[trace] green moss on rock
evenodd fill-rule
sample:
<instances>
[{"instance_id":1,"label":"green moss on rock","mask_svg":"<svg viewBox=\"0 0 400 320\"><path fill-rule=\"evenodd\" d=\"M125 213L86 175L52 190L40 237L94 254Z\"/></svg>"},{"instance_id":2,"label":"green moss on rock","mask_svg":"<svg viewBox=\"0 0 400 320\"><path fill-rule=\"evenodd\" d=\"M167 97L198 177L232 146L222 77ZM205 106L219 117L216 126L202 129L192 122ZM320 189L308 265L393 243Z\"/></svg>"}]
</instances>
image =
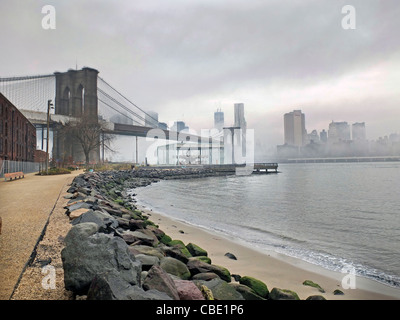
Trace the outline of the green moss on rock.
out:
<instances>
[{"instance_id":1,"label":"green moss on rock","mask_svg":"<svg viewBox=\"0 0 400 320\"><path fill-rule=\"evenodd\" d=\"M160 242L164 244L169 245L172 240L172 238L166 234L165 234L160 238Z\"/></svg>"},{"instance_id":2,"label":"green moss on rock","mask_svg":"<svg viewBox=\"0 0 400 320\"><path fill-rule=\"evenodd\" d=\"M247 286L255 291L255 293L262 297L267 299L269 295L269 291L267 285L261 281L252 277L246 276L244 276L240 278L239 283Z\"/></svg>"},{"instance_id":3,"label":"green moss on rock","mask_svg":"<svg viewBox=\"0 0 400 320\"><path fill-rule=\"evenodd\" d=\"M325 293L325 290L319 285L310 280L305 280L303 283L303 285L310 286L318 289L321 293Z\"/></svg>"},{"instance_id":4,"label":"green moss on rock","mask_svg":"<svg viewBox=\"0 0 400 320\"><path fill-rule=\"evenodd\" d=\"M210 258L206 256L196 256L193 258L195 258L209 264L213 263L212 262Z\"/></svg>"},{"instance_id":5,"label":"green moss on rock","mask_svg":"<svg viewBox=\"0 0 400 320\"><path fill-rule=\"evenodd\" d=\"M203 249L197 245L193 243L190 243L186 245L186 247L193 257L194 256L208 256L208 255L207 251Z\"/></svg>"},{"instance_id":6,"label":"green moss on rock","mask_svg":"<svg viewBox=\"0 0 400 320\"><path fill-rule=\"evenodd\" d=\"M184 243L180 240L171 240L168 245L171 246L175 247L181 250L182 254L186 256L188 258L192 257L192 256L186 247Z\"/></svg>"},{"instance_id":7,"label":"green moss on rock","mask_svg":"<svg viewBox=\"0 0 400 320\"><path fill-rule=\"evenodd\" d=\"M290 290L277 288L273 288L269 294L269 298L273 300L300 300L300 299L296 292Z\"/></svg>"}]
</instances>

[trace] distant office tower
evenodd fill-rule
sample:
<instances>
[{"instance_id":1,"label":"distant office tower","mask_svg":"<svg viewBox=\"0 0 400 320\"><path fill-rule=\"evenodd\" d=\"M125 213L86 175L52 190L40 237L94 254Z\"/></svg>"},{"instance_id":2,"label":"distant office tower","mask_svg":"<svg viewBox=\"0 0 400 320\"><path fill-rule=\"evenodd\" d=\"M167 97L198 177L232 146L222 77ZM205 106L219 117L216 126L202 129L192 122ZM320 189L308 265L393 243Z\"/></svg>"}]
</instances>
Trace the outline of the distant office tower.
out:
<instances>
[{"instance_id":1,"label":"distant office tower","mask_svg":"<svg viewBox=\"0 0 400 320\"><path fill-rule=\"evenodd\" d=\"M152 111L148 111L145 115L145 125L146 127L150 127L157 128L159 123L158 120L158 113Z\"/></svg>"},{"instance_id":2,"label":"distant office tower","mask_svg":"<svg viewBox=\"0 0 400 320\"><path fill-rule=\"evenodd\" d=\"M223 129L224 125L224 113L220 110L222 109L218 109L214 114L214 128L215 128L219 131L221 131Z\"/></svg>"},{"instance_id":3,"label":"distant office tower","mask_svg":"<svg viewBox=\"0 0 400 320\"><path fill-rule=\"evenodd\" d=\"M242 103L237 103L235 104L234 105L234 121L235 119L234 125L235 127L239 127L243 129L246 129L247 124L244 116L244 104Z\"/></svg>"},{"instance_id":4,"label":"distant office tower","mask_svg":"<svg viewBox=\"0 0 400 320\"><path fill-rule=\"evenodd\" d=\"M305 127L305 115L299 110L295 110L292 112L284 114L284 143L291 146L301 147L305 145L307 135Z\"/></svg>"},{"instance_id":5,"label":"distant office tower","mask_svg":"<svg viewBox=\"0 0 400 320\"><path fill-rule=\"evenodd\" d=\"M363 123L356 123L352 124L352 140L366 140L366 133L365 122L361 122Z\"/></svg>"},{"instance_id":6,"label":"distant office tower","mask_svg":"<svg viewBox=\"0 0 400 320\"><path fill-rule=\"evenodd\" d=\"M247 124L244 115L244 104L242 103L238 103L234 104L234 119L235 121L234 126L240 128L242 132L241 136L239 140L239 143L242 147L242 156L246 156L246 136Z\"/></svg>"},{"instance_id":7,"label":"distant office tower","mask_svg":"<svg viewBox=\"0 0 400 320\"><path fill-rule=\"evenodd\" d=\"M332 121L329 125L328 134L328 141L331 143L337 143L335 142L350 140L350 127L347 122L336 122Z\"/></svg>"},{"instance_id":8,"label":"distant office tower","mask_svg":"<svg viewBox=\"0 0 400 320\"><path fill-rule=\"evenodd\" d=\"M168 130L168 126L167 123L161 122L159 122L158 125L159 128L163 130Z\"/></svg>"},{"instance_id":9,"label":"distant office tower","mask_svg":"<svg viewBox=\"0 0 400 320\"><path fill-rule=\"evenodd\" d=\"M326 143L328 139L328 135L325 129L323 129L320 133L320 141L324 143Z\"/></svg>"},{"instance_id":10,"label":"distant office tower","mask_svg":"<svg viewBox=\"0 0 400 320\"><path fill-rule=\"evenodd\" d=\"M171 131L174 131L179 132L186 129L187 130L190 128L184 124L186 123L182 121L175 121L173 126L171 127Z\"/></svg>"},{"instance_id":11,"label":"distant office tower","mask_svg":"<svg viewBox=\"0 0 400 320\"><path fill-rule=\"evenodd\" d=\"M317 132L317 130L313 130L309 135L308 133L308 142L311 143L318 143L320 140L320 138Z\"/></svg>"}]
</instances>

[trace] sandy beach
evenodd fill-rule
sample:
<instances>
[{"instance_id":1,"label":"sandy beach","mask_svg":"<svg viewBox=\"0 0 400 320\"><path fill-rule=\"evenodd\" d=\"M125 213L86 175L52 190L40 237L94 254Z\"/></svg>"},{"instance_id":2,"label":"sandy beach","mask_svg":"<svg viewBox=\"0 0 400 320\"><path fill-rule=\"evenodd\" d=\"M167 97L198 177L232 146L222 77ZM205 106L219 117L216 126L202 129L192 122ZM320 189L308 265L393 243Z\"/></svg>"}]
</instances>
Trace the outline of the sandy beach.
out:
<instances>
[{"instance_id":1,"label":"sandy beach","mask_svg":"<svg viewBox=\"0 0 400 320\"><path fill-rule=\"evenodd\" d=\"M297 259L271 252L263 252L247 246L232 238L206 230L152 211L144 207L140 207L156 225L173 239L181 239L185 244L192 242L207 250L213 264L224 266L233 274L252 276L263 281L267 285L269 290L275 287L295 291L302 300L312 295L321 295L328 300L400 300L400 290L379 283L365 278L356 277L355 281L356 289L343 289L342 284L342 278L349 274L338 272L333 272ZM301 284L306 280L311 280L320 285L326 292L322 293L316 288ZM224 255L228 252L234 254L238 260L230 259ZM340 289L345 295L334 295L333 290Z\"/></svg>"}]
</instances>

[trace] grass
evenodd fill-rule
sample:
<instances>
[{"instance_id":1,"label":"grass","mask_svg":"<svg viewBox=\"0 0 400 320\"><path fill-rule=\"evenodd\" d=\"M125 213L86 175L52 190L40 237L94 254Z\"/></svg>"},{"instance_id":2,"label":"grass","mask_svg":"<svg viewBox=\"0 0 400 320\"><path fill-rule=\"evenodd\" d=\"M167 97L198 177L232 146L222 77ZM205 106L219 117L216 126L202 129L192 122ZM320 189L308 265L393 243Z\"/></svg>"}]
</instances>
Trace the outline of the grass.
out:
<instances>
[{"instance_id":1,"label":"grass","mask_svg":"<svg viewBox=\"0 0 400 320\"><path fill-rule=\"evenodd\" d=\"M46 171L42 171L35 175L53 175L66 174L70 174L72 170L65 168L51 168L48 170L48 174Z\"/></svg>"}]
</instances>

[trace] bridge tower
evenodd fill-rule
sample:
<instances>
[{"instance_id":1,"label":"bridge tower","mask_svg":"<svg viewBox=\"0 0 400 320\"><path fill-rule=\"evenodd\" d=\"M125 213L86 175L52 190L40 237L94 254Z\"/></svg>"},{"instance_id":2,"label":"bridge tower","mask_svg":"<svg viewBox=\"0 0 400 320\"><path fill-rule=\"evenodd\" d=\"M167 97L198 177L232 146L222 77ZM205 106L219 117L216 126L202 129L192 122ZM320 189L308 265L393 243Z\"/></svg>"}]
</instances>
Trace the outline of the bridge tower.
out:
<instances>
[{"instance_id":1,"label":"bridge tower","mask_svg":"<svg viewBox=\"0 0 400 320\"><path fill-rule=\"evenodd\" d=\"M75 70L71 69L66 72L55 72L56 83L55 106L55 114L63 115L71 117L79 118L85 115L90 116L94 121L98 121L97 75L99 71L86 67L80 70ZM53 158L63 162L70 160L77 161L84 161L85 159L81 146L71 137L58 135L55 131L54 139ZM98 162L100 158L100 148L91 153L91 160Z\"/></svg>"}]
</instances>

